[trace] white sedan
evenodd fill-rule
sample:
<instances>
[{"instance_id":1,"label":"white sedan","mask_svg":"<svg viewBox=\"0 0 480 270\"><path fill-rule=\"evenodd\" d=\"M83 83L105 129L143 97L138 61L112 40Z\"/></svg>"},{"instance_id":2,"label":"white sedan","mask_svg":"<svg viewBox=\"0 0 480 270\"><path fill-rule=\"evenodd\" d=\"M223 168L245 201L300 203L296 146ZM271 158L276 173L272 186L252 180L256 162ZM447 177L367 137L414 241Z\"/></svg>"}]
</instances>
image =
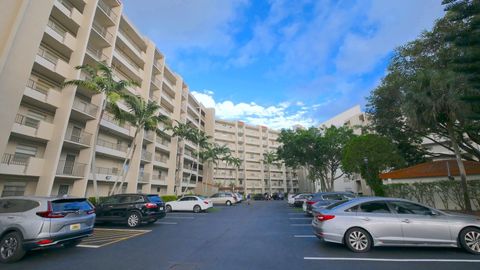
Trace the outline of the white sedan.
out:
<instances>
[{"instance_id":1,"label":"white sedan","mask_svg":"<svg viewBox=\"0 0 480 270\"><path fill-rule=\"evenodd\" d=\"M192 211L196 213L198 213L202 211L204 211L212 207L213 207L213 203L209 200L203 197L199 196L185 196L175 201L173 201L167 202L165 207L167 212L176 211Z\"/></svg>"}]
</instances>

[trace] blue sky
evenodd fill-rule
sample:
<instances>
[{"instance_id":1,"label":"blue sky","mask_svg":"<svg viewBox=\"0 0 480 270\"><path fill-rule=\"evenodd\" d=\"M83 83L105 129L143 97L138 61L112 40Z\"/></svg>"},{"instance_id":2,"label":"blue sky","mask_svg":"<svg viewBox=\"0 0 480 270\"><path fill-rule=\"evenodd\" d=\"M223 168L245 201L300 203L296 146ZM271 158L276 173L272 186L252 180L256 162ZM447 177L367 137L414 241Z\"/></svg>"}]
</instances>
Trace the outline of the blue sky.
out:
<instances>
[{"instance_id":1,"label":"blue sky","mask_svg":"<svg viewBox=\"0 0 480 270\"><path fill-rule=\"evenodd\" d=\"M217 118L243 120L249 123L266 125L275 128L287 128L298 123L305 126L317 125L337 114L357 104L365 106L365 99L382 78L394 49L418 36L421 32L432 27L435 20L444 15L440 0L360 0L356 1L296 0L123 0L125 13L141 32L154 41L166 57L168 66L182 76L196 97L206 106L215 107Z\"/></svg>"}]
</instances>

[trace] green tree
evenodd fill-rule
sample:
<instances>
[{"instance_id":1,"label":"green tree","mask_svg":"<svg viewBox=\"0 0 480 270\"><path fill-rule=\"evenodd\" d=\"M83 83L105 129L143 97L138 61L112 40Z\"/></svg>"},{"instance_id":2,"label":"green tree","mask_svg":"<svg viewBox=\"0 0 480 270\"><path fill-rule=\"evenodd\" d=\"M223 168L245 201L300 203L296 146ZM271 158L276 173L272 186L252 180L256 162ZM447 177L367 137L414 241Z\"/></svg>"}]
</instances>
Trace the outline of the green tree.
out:
<instances>
[{"instance_id":1,"label":"green tree","mask_svg":"<svg viewBox=\"0 0 480 270\"><path fill-rule=\"evenodd\" d=\"M86 73L86 78L82 80L70 80L63 83L62 87L71 86L82 87L96 94L103 94L102 102L99 119L101 120L102 118L108 103L114 103L119 99L122 92L129 86L138 85L136 82L123 80L117 81L113 78L113 74L112 69L103 63L97 63L96 66L85 65L76 67L76 69L80 70ZM95 171L96 161L95 163L96 155L96 147L100 125L98 125L94 134L93 151L90 171L92 172L94 195L98 202L98 192L96 175Z\"/></svg>"},{"instance_id":2,"label":"green tree","mask_svg":"<svg viewBox=\"0 0 480 270\"><path fill-rule=\"evenodd\" d=\"M388 138L374 134L366 134L351 139L344 147L342 159L342 168L347 173L359 173L374 192L376 196L384 196L384 192L383 185L379 177L379 173L389 169L394 168L403 162L401 156L399 155L395 146Z\"/></svg>"},{"instance_id":3,"label":"green tree","mask_svg":"<svg viewBox=\"0 0 480 270\"><path fill-rule=\"evenodd\" d=\"M263 153L263 159L262 161L264 165L267 169L267 182L268 186L269 194L272 194L271 181L271 165L275 165L278 166L278 157L275 151L265 151L267 152Z\"/></svg>"},{"instance_id":4,"label":"green tree","mask_svg":"<svg viewBox=\"0 0 480 270\"><path fill-rule=\"evenodd\" d=\"M116 191L117 181L115 181L110 194L115 194L116 192L120 192L126 177L127 172L131 165L127 166L127 163L131 161L136 150L138 137L143 129L144 132L150 131L154 131L160 136L164 136L164 131L160 130L158 127L160 123L169 124L171 120L166 116L158 114L160 107L156 102L148 101L144 100L141 96L123 95L123 98L128 111L121 110L116 103L108 103L107 109L113 114L115 119L122 123L127 122L136 128L130 150L125 159L120 173L121 179L120 183L118 187L118 191Z\"/></svg>"}]
</instances>

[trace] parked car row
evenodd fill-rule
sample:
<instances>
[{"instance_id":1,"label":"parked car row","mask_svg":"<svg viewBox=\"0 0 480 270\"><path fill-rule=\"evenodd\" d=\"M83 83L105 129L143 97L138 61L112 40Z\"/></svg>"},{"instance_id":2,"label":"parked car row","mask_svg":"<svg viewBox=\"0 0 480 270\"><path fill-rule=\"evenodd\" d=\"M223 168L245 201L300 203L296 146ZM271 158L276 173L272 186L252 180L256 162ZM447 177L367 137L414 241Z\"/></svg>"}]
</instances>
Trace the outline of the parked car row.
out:
<instances>
[{"instance_id":1,"label":"parked car row","mask_svg":"<svg viewBox=\"0 0 480 270\"><path fill-rule=\"evenodd\" d=\"M402 199L378 197L366 197L354 198L348 194L340 193L343 198L330 199L329 194L325 194L311 196L310 200L321 197L317 202L312 204L311 212L314 217L312 223L314 234L322 240L346 245L353 252L366 252L375 246L421 246L444 247L460 247L473 254L480 255L480 217L448 213L418 203ZM318 207L314 206L321 203Z\"/></svg>"}]
</instances>

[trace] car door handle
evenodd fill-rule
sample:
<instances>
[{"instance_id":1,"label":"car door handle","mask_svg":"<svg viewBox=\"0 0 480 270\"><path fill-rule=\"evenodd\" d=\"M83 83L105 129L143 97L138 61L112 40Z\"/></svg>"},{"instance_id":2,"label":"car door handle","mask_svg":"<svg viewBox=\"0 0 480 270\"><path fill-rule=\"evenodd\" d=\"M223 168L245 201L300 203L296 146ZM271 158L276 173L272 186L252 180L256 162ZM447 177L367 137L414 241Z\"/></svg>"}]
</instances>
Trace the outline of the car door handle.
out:
<instances>
[{"instance_id":1,"label":"car door handle","mask_svg":"<svg viewBox=\"0 0 480 270\"><path fill-rule=\"evenodd\" d=\"M411 221L409 219L405 219L401 221L404 223L410 223Z\"/></svg>"},{"instance_id":2,"label":"car door handle","mask_svg":"<svg viewBox=\"0 0 480 270\"><path fill-rule=\"evenodd\" d=\"M364 218L360 218L365 221L370 221L370 218L366 217Z\"/></svg>"}]
</instances>

